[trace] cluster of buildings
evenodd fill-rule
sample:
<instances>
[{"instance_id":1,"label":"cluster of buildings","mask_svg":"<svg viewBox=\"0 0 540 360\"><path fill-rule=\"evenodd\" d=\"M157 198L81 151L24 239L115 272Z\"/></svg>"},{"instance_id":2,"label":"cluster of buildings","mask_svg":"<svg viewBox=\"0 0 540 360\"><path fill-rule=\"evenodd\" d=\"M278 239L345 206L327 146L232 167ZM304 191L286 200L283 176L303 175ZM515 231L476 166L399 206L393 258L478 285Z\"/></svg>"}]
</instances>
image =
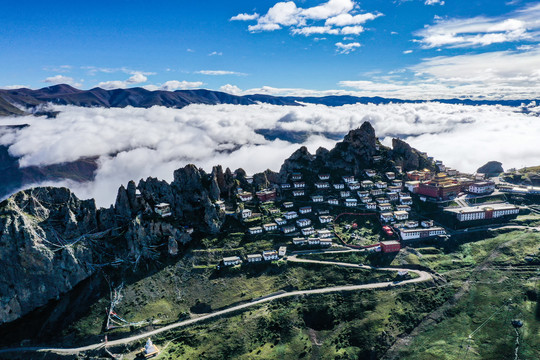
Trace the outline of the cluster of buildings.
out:
<instances>
[{"instance_id":1,"label":"cluster of buildings","mask_svg":"<svg viewBox=\"0 0 540 360\"><path fill-rule=\"evenodd\" d=\"M518 206L512 204L504 203L499 204L492 204L488 205L455 209L450 208L445 211L455 214L456 218L459 222L466 222L471 221L495 219L505 217L509 217L518 215L520 210Z\"/></svg>"},{"instance_id":2,"label":"cluster of buildings","mask_svg":"<svg viewBox=\"0 0 540 360\"><path fill-rule=\"evenodd\" d=\"M248 254L245 259L247 263L254 263L266 261L270 261L277 260L281 257L285 256L287 250L285 246L281 246L278 250L266 250L261 253ZM234 266L243 263L242 257L238 256L232 256L228 257L224 257L222 260L224 266Z\"/></svg>"}]
</instances>

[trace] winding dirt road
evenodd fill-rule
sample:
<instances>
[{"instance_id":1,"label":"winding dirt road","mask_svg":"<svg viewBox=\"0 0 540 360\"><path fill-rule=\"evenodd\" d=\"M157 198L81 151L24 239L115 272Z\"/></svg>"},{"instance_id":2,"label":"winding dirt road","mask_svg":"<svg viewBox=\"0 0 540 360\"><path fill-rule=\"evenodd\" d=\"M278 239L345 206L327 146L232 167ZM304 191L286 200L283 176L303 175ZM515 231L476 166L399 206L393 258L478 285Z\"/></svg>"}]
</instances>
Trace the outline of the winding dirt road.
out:
<instances>
[{"instance_id":1,"label":"winding dirt road","mask_svg":"<svg viewBox=\"0 0 540 360\"><path fill-rule=\"evenodd\" d=\"M0 350L0 354L12 352L50 352L63 355L76 354L87 351L94 350L108 346L114 346L127 344L139 340L144 339L174 329L187 326L243 310L264 303L279 299L298 296L304 296L337 292L354 291L402 286L407 284L424 282L432 279L432 275L426 271L397 268L380 268L357 264L303 259L297 258L297 255L288 256L288 261L306 263L313 263L372 270L387 271L407 271L420 275L417 278L395 282L386 282L357 285L353 285L329 287L317 289L293 291L274 295L218 311L199 317L174 323L160 328L136 335L107 342L106 344L102 342L75 348L32 347L8 348Z\"/></svg>"}]
</instances>

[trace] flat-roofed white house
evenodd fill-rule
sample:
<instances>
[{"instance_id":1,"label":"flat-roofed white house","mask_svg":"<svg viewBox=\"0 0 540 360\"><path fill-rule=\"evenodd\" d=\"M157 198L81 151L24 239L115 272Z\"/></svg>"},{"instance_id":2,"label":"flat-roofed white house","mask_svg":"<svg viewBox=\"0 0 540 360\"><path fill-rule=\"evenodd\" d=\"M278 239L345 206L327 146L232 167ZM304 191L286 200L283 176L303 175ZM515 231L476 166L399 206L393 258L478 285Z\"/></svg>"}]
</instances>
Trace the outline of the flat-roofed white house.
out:
<instances>
[{"instance_id":1,"label":"flat-roofed white house","mask_svg":"<svg viewBox=\"0 0 540 360\"><path fill-rule=\"evenodd\" d=\"M215 204L216 208L220 211L225 211L225 202L221 200L216 200L214 204Z\"/></svg>"},{"instance_id":2,"label":"flat-roofed white house","mask_svg":"<svg viewBox=\"0 0 540 360\"><path fill-rule=\"evenodd\" d=\"M305 227L307 228L302 228L301 231L304 236L308 236L313 234L315 233L315 229L312 227Z\"/></svg>"},{"instance_id":3,"label":"flat-roofed white house","mask_svg":"<svg viewBox=\"0 0 540 360\"><path fill-rule=\"evenodd\" d=\"M333 216L327 215L321 215L323 216L319 216L319 220L321 224L325 223L329 223L333 221Z\"/></svg>"},{"instance_id":4,"label":"flat-roofed white house","mask_svg":"<svg viewBox=\"0 0 540 360\"><path fill-rule=\"evenodd\" d=\"M296 229L294 225L286 225L281 228L283 233L286 234L292 233L296 231Z\"/></svg>"},{"instance_id":5,"label":"flat-roofed white house","mask_svg":"<svg viewBox=\"0 0 540 360\"><path fill-rule=\"evenodd\" d=\"M378 196L383 194L385 192L381 189L380 189L376 188L378 189L373 189L370 191L370 195L374 196Z\"/></svg>"},{"instance_id":6,"label":"flat-roofed white house","mask_svg":"<svg viewBox=\"0 0 540 360\"><path fill-rule=\"evenodd\" d=\"M281 189L286 190L290 189L291 187L292 186L288 183L284 183L280 185L281 187Z\"/></svg>"},{"instance_id":7,"label":"flat-roofed white house","mask_svg":"<svg viewBox=\"0 0 540 360\"><path fill-rule=\"evenodd\" d=\"M378 205L379 212L380 211L387 211L392 209L392 205L389 203L382 203Z\"/></svg>"},{"instance_id":8,"label":"flat-roofed white house","mask_svg":"<svg viewBox=\"0 0 540 360\"><path fill-rule=\"evenodd\" d=\"M248 229L250 234L252 235L259 234L263 233L263 228L259 226L255 227L252 227Z\"/></svg>"},{"instance_id":9,"label":"flat-roofed white house","mask_svg":"<svg viewBox=\"0 0 540 360\"><path fill-rule=\"evenodd\" d=\"M298 217L298 215L296 211L289 211L284 214L284 217L288 220L290 220Z\"/></svg>"},{"instance_id":10,"label":"flat-roofed white house","mask_svg":"<svg viewBox=\"0 0 540 360\"><path fill-rule=\"evenodd\" d=\"M361 197L360 199L362 203L366 204L371 202L373 201L371 197Z\"/></svg>"},{"instance_id":11,"label":"flat-roofed white house","mask_svg":"<svg viewBox=\"0 0 540 360\"><path fill-rule=\"evenodd\" d=\"M395 179L395 173L393 172L386 172L385 174L387 178L387 179L391 180Z\"/></svg>"},{"instance_id":12,"label":"flat-roofed white house","mask_svg":"<svg viewBox=\"0 0 540 360\"><path fill-rule=\"evenodd\" d=\"M380 219L384 222L388 222L393 220L394 218L393 213L391 212L384 212L380 214Z\"/></svg>"},{"instance_id":13,"label":"flat-roofed white house","mask_svg":"<svg viewBox=\"0 0 540 360\"><path fill-rule=\"evenodd\" d=\"M303 196L305 195L305 191L303 190L293 190L293 195L294 197Z\"/></svg>"},{"instance_id":14,"label":"flat-roofed white house","mask_svg":"<svg viewBox=\"0 0 540 360\"><path fill-rule=\"evenodd\" d=\"M342 178L345 183L350 183L355 181L355 180L354 176L350 175L345 175L347 176L343 176Z\"/></svg>"},{"instance_id":15,"label":"flat-roofed white house","mask_svg":"<svg viewBox=\"0 0 540 360\"><path fill-rule=\"evenodd\" d=\"M264 259L263 258L261 254L250 254L248 255L247 256L247 261L250 263L256 262L260 262Z\"/></svg>"},{"instance_id":16,"label":"flat-roofed white house","mask_svg":"<svg viewBox=\"0 0 540 360\"><path fill-rule=\"evenodd\" d=\"M315 185L316 188L319 189L325 189L330 188L330 184L327 182L316 182Z\"/></svg>"},{"instance_id":17,"label":"flat-roofed white house","mask_svg":"<svg viewBox=\"0 0 540 360\"><path fill-rule=\"evenodd\" d=\"M278 250L278 255L282 257L286 255L287 247L285 246L280 246Z\"/></svg>"},{"instance_id":18,"label":"flat-roofed white house","mask_svg":"<svg viewBox=\"0 0 540 360\"><path fill-rule=\"evenodd\" d=\"M359 198L369 197L369 192L367 191L357 191L357 194Z\"/></svg>"},{"instance_id":19,"label":"flat-roofed white house","mask_svg":"<svg viewBox=\"0 0 540 360\"><path fill-rule=\"evenodd\" d=\"M339 200L334 198L330 198L329 200L328 198L328 204L333 205L339 205Z\"/></svg>"},{"instance_id":20,"label":"flat-roofed white house","mask_svg":"<svg viewBox=\"0 0 540 360\"><path fill-rule=\"evenodd\" d=\"M292 208L294 205L294 203L292 202L284 202L283 205L284 208Z\"/></svg>"},{"instance_id":21,"label":"flat-roofed white house","mask_svg":"<svg viewBox=\"0 0 540 360\"><path fill-rule=\"evenodd\" d=\"M242 192L238 194L239 199L244 202L247 202L252 200L253 198L253 194L249 192Z\"/></svg>"},{"instance_id":22,"label":"flat-roofed white house","mask_svg":"<svg viewBox=\"0 0 540 360\"><path fill-rule=\"evenodd\" d=\"M495 189L495 183L492 181L484 181L480 182L476 182L470 185L468 189L469 192L473 194L481 195L488 194L492 193Z\"/></svg>"},{"instance_id":23,"label":"flat-roofed white house","mask_svg":"<svg viewBox=\"0 0 540 360\"><path fill-rule=\"evenodd\" d=\"M409 211L407 212L411 211L411 207L408 205L397 205L396 208L397 210L402 211Z\"/></svg>"},{"instance_id":24,"label":"flat-roofed white house","mask_svg":"<svg viewBox=\"0 0 540 360\"><path fill-rule=\"evenodd\" d=\"M340 191L340 197L342 198L346 198L351 196L351 192L349 191Z\"/></svg>"},{"instance_id":25,"label":"flat-roofed white house","mask_svg":"<svg viewBox=\"0 0 540 360\"><path fill-rule=\"evenodd\" d=\"M268 223L263 225L263 229L266 231L274 231L278 229L278 224L276 223Z\"/></svg>"},{"instance_id":26,"label":"flat-roofed white house","mask_svg":"<svg viewBox=\"0 0 540 360\"><path fill-rule=\"evenodd\" d=\"M406 211L394 211L394 213L393 213L396 220L400 221L403 220L407 220L409 216L409 213Z\"/></svg>"},{"instance_id":27,"label":"flat-roofed white house","mask_svg":"<svg viewBox=\"0 0 540 360\"><path fill-rule=\"evenodd\" d=\"M308 244L311 245L319 245L320 243L320 239L318 238L308 238Z\"/></svg>"},{"instance_id":28,"label":"flat-roofed white house","mask_svg":"<svg viewBox=\"0 0 540 360\"><path fill-rule=\"evenodd\" d=\"M346 199L345 200L345 206L350 207L356 207L358 203L356 198L348 198Z\"/></svg>"},{"instance_id":29,"label":"flat-roofed white house","mask_svg":"<svg viewBox=\"0 0 540 360\"><path fill-rule=\"evenodd\" d=\"M412 197L408 196L402 196L400 199L400 203L404 205L412 205L413 203Z\"/></svg>"},{"instance_id":30,"label":"flat-roofed white house","mask_svg":"<svg viewBox=\"0 0 540 360\"><path fill-rule=\"evenodd\" d=\"M292 172L291 179L294 180L301 180L302 178L302 174L297 172L293 173Z\"/></svg>"},{"instance_id":31,"label":"flat-roofed white house","mask_svg":"<svg viewBox=\"0 0 540 360\"><path fill-rule=\"evenodd\" d=\"M434 221L432 220L424 220L422 221L421 222L421 226L425 228L429 228L433 226L434 225Z\"/></svg>"},{"instance_id":32,"label":"flat-roofed white house","mask_svg":"<svg viewBox=\"0 0 540 360\"><path fill-rule=\"evenodd\" d=\"M377 204L374 202L370 202L366 203L366 208L370 210L375 210L377 208Z\"/></svg>"},{"instance_id":33,"label":"flat-roofed white house","mask_svg":"<svg viewBox=\"0 0 540 360\"><path fill-rule=\"evenodd\" d=\"M244 219L251 218L252 214L252 210L248 209L243 209L242 212L242 218Z\"/></svg>"},{"instance_id":34,"label":"flat-roofed white house","mask_svg":"<svg viewBox=\"0 0 540 360\"><path fill-rule=\"evenodd\" d=\"M384 189L387 188L387 183L382 181L378 181L375 183L375 187L380 189Z\"/></svg>"},{"instance_id":35,"label":"flat-roofed white house","mask_svg":"<svg viewBox=\"0 0 540 360\"><path fill-rule=\"evenodd\" d=\"M445 229L440 227L431 227L429 228L402 229L400 231L400 235L403 240L410 240L414 239L425 238L434 236L445 235L446 233Z\"/></svg>"},{"instance_id":36,"label":"flat-roofed white house","mask_svg":"<svg viewBox=\"0 0 540 360\"><path fill-rule=\"evenodd\" d=\"M278 252L275 250L265 250L267 251L263 251L262 255L264 260L266 261L277 260L278 258Z\"/></svg>"},{"instance_id":37,"label":"flat-roofed white house","mask_svg":"<svg viewBox=\"0 0 540 360\"><path fill-rule=\"evenodd\" d=\"M297 226L300 227L305 227L311 225L311 221L312 220L303 218L304 219L298 219L296 222Z\"/></svg>"},{"instance_id":38,"label":"flat-roofed white house","mask_svg":"<svg viewBox=\"0 0 540 360\"><path fill-rule=\"evenodd\" d=\"M331 238L333 235L331 231L326 229L320 229L322 230L317 230L317 235L321 238Z\"/></svg>"},{"instance_id":39,"label":"flat-roofed white house","mask_svg":"<svg viewBox=\"0 0 540 360\"><path fill-rule=\"evenodd\" d=\"M303 206L305 207L300 207L299 210L300 214L304 214L311 213L312 211L312 207L310 206Z\"/></svg>"},{"instance_id":40,"label":"flat-roofed white house","mask_svg":"<svg viewBox=\"0 0 540 360\"><path fill-rule=\"evenodd\" d=\"M305 245L307 243L307 239L306 239L302 237L296 237L298 238L293 238L292 242L293 242L294 245Z\"/></svg>"},{"instance_id":41,"label":"flat-roofed white house","mask_svg":"<svg viewBox=\"0 0 540 360\"><path fill-rule=\"evenodd\" d=\"M374 177L377 174L375 170L371 169L366 169L365 172L366 176L370 177Z\"/></svg>"},{"instance_id":42,"label":"flat-roofed white house","mask_svg":"<svg viewBox=\"0 0 540 360\"><path fill-rule=\"evenodd\" d=\"M305 188L306 185L305 182L301 181L303 182L294 182L293 184L294 188L298 189L303 188Z\"/></svg>"},{"instance_id":43,"label":"flat-roofed white house","mask_svg":"<svg viewBox=\"0 0 540 360\"><path fill-rule=\"evenodd\" d=\"M419 222L418 221L410 220L405 223L405 227L410 228L417 228L419 226Z\"/></svg>"},{"instance_id":44,"label":"flat-roofed white house","mask_svg":"<svg viewBox=\"0 0 540 360\"><path fill-rule=\"evenodd\" d=\"M288 222L285 219L281 218L276 218L275 221L277 224L281 226L282 225L284 225Z\"/></svg>"},{"instance_id":45,"label":"flat-roofed white house","mask_svg":"<svg viewBox=\"0 0 540 360\"><path fill-rule=\"evenodd\" d=\"M341 183L337 183L333 184L334 189L339 190L344 189L345 187L345 185Z\"/></svg>"},{"instance_id":46,"label":"flat-roofed white house","mask_svg":"<svg viewBox=\"0 0 540 360\"><path fill-rule=\"evenodd\" d=\"M359 182L356 181L348 183L348 185L349 189L354 191L355 190L361 189L360 188L361 186Z\"/></svg>"},{"instance_id":47,"label":"flat-roofed white house","mask_svg":"<svg viewBox=\"0 0 540 360\"><path fill-rule=\"evenodd\" d=\"M311 197L313 202L322 202L324 201L324 197L321 195L315 195Z\"/></svg>"},{"instance_id":48,"label":"flat-roofed white house","mask_svg":"<svg viewBox=\"0 0 540 360\"><path fill-rule=\"evenodd\" d=\"M224 257L223 260L223 264L226 266L232 266L240 264L243 261L237 256L232 256L230 257Z\"/></svg>"},{"instance_id":49,"label":"flat-roofed white house","mask_svg":"<svg viewBox=\"0 0 540 360\"><path fill-rule=\"evenodd\" d=\"M332 246L332 240L330 239L320 239L320 241L319 245L321 246L325 246L327 247Z\"/></svg>"},{"instance_id":50,"label":"flat-roofed white house","mask_svg":"<svg viewBox=\"0 0 540 360\"><path fill-rule=\"evenodd\" d=\"M399 197L398 193L389 192L388 194L387 192L387 196L390 201L397 201Z\"/></svg>"},{"instance_id":51,"label":"flat-roofed white house","mask_svg":"<svg viewBox=\"0 0 540 360\"><path fill-rule=\"evenodd\" d=\"M371 180L365 180L361 182L362 187L365 189L369 189L373 188L374 184Z\"/></svg>"},{"instance_id":52,"label":"flat-roofed white house","mask_svg":"<svg viewBox=\"0 0 540 360\"><path fill-rule=\"evenodd\" d=\"M318 176L320 180L328 180L330 177L330 175L328 174L319 174Z\"/></svg>"},{"instance_id":53,"label":"flat-roofed white house","mask_svg":"<svg viewBox=\"0 0 540 360\"><path fill-rule=\"evenodd\" d=\"M170 204L166 203L163 202L156 205L155 205L154 209L155 213L162 217L167 217L172 215Z\"/></svg>"}]
</instances>

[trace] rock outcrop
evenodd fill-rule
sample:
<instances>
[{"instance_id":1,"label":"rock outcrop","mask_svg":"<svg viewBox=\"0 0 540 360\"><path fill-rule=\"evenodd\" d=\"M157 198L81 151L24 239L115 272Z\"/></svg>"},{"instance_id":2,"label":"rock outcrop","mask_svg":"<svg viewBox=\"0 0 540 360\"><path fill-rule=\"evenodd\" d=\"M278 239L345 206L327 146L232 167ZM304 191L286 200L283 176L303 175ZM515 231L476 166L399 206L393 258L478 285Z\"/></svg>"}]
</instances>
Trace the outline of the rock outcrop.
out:
<instances>
[{"instance_id":1,"label":"rock outcrop","mask_svg":"<svg viewBox=\"0 0 540 360\"><path fill-rule=\"evenodd\" d=\"M485 174L488 176L496 176L504 172L502 165L502 163L497 161L490 161L477 169L477 173L480 173Z\"/></svg>"},{"instance_id":2,"label":"rock outcrop","mask_svg":"<svg viewBox=\"0 0 540 360\"><path fill-rule=\"evenodd\" d=\"M409 144L402 140L395 137L392 141L392 150L390 155L392 159L397 165L402 166L403 170L407 171L426 168L431 170L435 169L433 162L428 160L426 155L423 154L419 151L411 147Z\"/></svg>"}]
</instances>

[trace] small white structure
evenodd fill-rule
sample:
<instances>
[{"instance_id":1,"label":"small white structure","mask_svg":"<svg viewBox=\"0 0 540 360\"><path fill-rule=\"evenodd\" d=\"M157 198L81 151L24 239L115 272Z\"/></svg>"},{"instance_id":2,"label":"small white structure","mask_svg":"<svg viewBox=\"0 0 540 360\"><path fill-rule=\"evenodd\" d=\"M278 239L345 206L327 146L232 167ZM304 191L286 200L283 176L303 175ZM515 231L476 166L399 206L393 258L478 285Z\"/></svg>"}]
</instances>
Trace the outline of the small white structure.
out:
<instances>
[{"instance_id":1,"label":"small white structure","mask_svg":"<svg viewBox=\"0 0 540 360\"><path fill-rule=\"evenodd\" d=\"M392 180L396 179L395 178L395 173L393 172L386 172L385 174L387 178L387 179Z\"/></svg>"},{"instance_id":2,"label":"small white structure","mask_svg":"<svg viewBox=\"0 0 540 360\"><path fill-rule=\"evenodd\" d=\"M397 205L396 208L399 211L405 211L409 212L411 211L411 207L408 205Z\"/></svg>"},{"instance_id":3,"label":"small white structure","mask_svg":"<svg viewBox=\"0 0 540 360\"><path fill-rule=\"evenodd\" d=\"M425 238L434 236L445 235L446 233L445 229L440 227L431 227L429 228L402 229L400 231L400 235L403 240L410 240L414 239Z\"/></svg>"},{"instance_id":4,"label":"small white structure","mask_svg":"<svg viewBox=\"0 0 540 360\"><path fill-rule=\"evenodd\" d=\"M304 236L308 236L313 234L315 233L315 229L312 227L307 227L302 229L301 230L301 231Z\"/></svg>"},{"instance_id":5,"label":"small white structure","mask_svg":"<svg viewBox=\"0 0 540 360\"><path fill-rule=\"evenodd\" d=\"M366 204L372 202L372 198L370 197L361 197L360 199L362 203Z\"/></svg>"},{"instance_id":6,"label":"small white structure","mask_svg":"<svg viewBox=\"0 0 540 360\"><path fill-rule=\"evenodd\" d=\"M158 355L159 351L159 350L152 342L150 338L148 338L144 348L142 350L142 355L147 359L155 356Z\"/></svg>"},{"instance_id":7,"label":"small white structure","mask_svg":"<svg viewBox=\"0 0 540 360\"><path fill-rule=\"evenodd\" d=\"M377 208L377 204L374 202L370 202L366 203L366 208L370 210L375 210Z\"/></svg>"},{"instance_id":8,"label":"small white structure","mask_svg":"<svg viewBox=\"0 0 540 360\"><path fill-rule=\"evenodd\" d=\"M262 256L265 261L277 260L278 258L278 252L275 250L266 250L268 251L263 251Z\"/></svg>"},{"instance_id":9,"label":"small white structure","mask_svg":"<svg viewBox=\"0 0 540 360\"><path fill-rule=\"evenodd\" d=\"M288 183L284 183L280 185L281 187L281 189L286 190L290 189L291 187L292 186Z\"/></svg>"},{"instance_id":10,"label":"small white structure","mask_svg":"<svg viewBox=\"0 0 540 360\"><path fill-rule=\"evenodd\" d=\"M374 184L371 180L365 180L361 182L362 187L367 190L368 189L369 189L373 188Z\"/></svg>"},{"instance_id":11,"label":"small white structure","mask_svg":"<svg viewBox=\"0 0 540 360\"><path fill-rule=\"evenodd\" d=\"M293 173L292 172L291 179L294 180L301 180L302 178L302 174L297 172Z\"/></svg>"},{"instance_id":12,"label":"small white structure","mask_svg":"<svg viewBox=\"0 0 540 360\"><path fill-rule=\"evenodd\" d=\"M249 263L260 262L262 261L262 255L260 254L251 254L247 255L247 260Z\"/></svg>"},{"instance_id":13,"label":"small white structure","mask_svg":"<svg viewBox=\"0 0 540 360\"><path fill-rule=\"evenodd\" d=\"M345 183L351 183L355 181L355 180L354 176L350 175L345 175L347 176L343 176L342 178Z\"/></svg>"},{"instance_id":14,"label":"small white structure","mask_svg":"<svg viewBox=\"0 0 540 360\"><path fill-rule=\"evenodd\" d=\"M307 242L308 241L304 238L296 237L298 238L293 238L292 242L293 242L294 245L305 245Z\"/></svg>"},{"instance_id":15,"label":"small white structure","mask_svg":"<svg viewBox=\"0 0 540 360\"><path fill-rule=\"evenodd\" d=\"M412 221L408 221L405 223L405 227L410 228L417 228L419 225L418 221L410 220Z\"/></svg>"},{"instance_id":16,"label":"small white structure","mask_svg":"<svg viewBox=\"0 0 540 360\"><path fill-rule=\"evenodd\" d=\"M319 174L318 176L320 180L328 180L330 177L330 175L328 174Z\"/></svg>"},{"instance_id":17,"label":"small white structure","mask_svg":"<svg viewBox=\"0 0 540 360\"><path fill-rule=\"evenodd\" d=\"M284 217L288 220L290 220L298 217L298 216L297 212L293 211L290 211L286 213L285 212Z\"/></svg>"},{"instance_id":18,"label":"small white structure","mask_svg":"<svg viewBox=\"0 0 540 360\"><path fill-rule=\"evenodd\" d=\"M219 200L214 203L216 207L219 211L225 211L225 205L224 201L220 200Z\"/></svg>"},{"instance_id":19,"label":"small white structure","mask_svg":"<svg viewBox=\"0 0 540 360\"><path fill-rule=\"evenodd\" d=\"M259 226L255 227L253 227L249 228L249 233L252 235L259 234L263 233L263 228Z\"/></svg>"},{"instance_id":20,"label":"small white structure","mask_svg":"<svg viewBox=\"0 0 540 360\"><path fill-rule=\"evenodd\" d=\"M355 190L361 189L360 188L361 186L359 182L355 181L348 183L348 185L349 189L354 191Z\"/></svg>"},{"instance_id":21,"label":"small white structure","mask_svg":"<svg viewBox=\"0 0 540 360\"><path fill-rule=\"evenodd\" d=\"M312 201L315 202L323 202L324 200L323 196L321 195L316 195L312 196Z\"/></svg>"},{"instance_id":22,"label":"small white structure","mask_svg":"<svg viewBox=\"0 0 540 360\"><path fill-rule=\"evenodd\" d=\"M332 246L332 240L330 239L320 239L320 241L319 245L322 246L328 247Z\"/></svg>"},{"instance_id":23,"label":"small white structure","mask_svg":"<svg viewBox=\"0 0 540 360\"><path fill-rule=\"evenodd\" d=\"M295 189L298 189L305 188L306 185L305 182L301 181L303 182L294 182L293 185Z\"/></svg>"},{"instance_id":24,"label":"small white structure","mask_svg":"<svg viewBox=\"0 0 540 360\"><path fill-rule=\"evenodd\" d=\"M421 226L425 228L429 228L433 226L434 222L433 220L425 220L421 221Z\"/></svg>"},{"instance_id":25,"label":"small white structure","mask_svg":"<svg viewBox=\"0 0 540 360\"><path fill-rule=\"evenodd\" d=\"M310 206L306 206L304 207L300 207L299 210L300 214L304 214L311 213L312 211L312 207Z\"/></svg>"},{"instance_id":26,"label":"small white structure","mask_svg":"<svg viewBox=\"0 0 540 360\"><path fill-rule=\"evenodd\" d=\"M292 233L295 232L296 229L294 225L286 225L281 228L283 233L286 234Z\"/></svg>"},{"instance_id":27,"label":"small white structure","mask_svg":"<svg viewBox=\"0 0 540 360\"><path fill-rule=\"evenodd\" d=\"M392 209L392 205L389 203L382 203L378 205L379 211L387 211Z\"/></svg>"},{"instance_id":28,"label":"small white structure","mask_svg":"<svg viewBox=\"0 0 540 360\"><path fill-rule=\"evenodd\" d=\"M381 189L377 189L379 188L375 189L372 189L370 192L371 195L374 196L378 196L383 194L385 192Z\"/></svg>"},{"instance_id":29,"label":"small white structure","mask_svg":"<svg viewBox=\"0 0 540 360\"><path fill-rule=\"evenodd\" d=\"M341 183L337 183L333 184L334 189L339 190L344 189L345 187L345 185Z\"/></svg>"},{"instance_id":30,"label":"small white structure","mask_svg":"<svg viewBox=\"0 0 540 360\"><path fill-rule=\"evenodd\" d=\"M284 225L288 222L285 219L281 218L276 218L275 221L277 224L281 226L282 225Z\"/></svg>"},{"instance_id":31,"label":"small white structure","mask_svg":"<svg viewBox=\"0 0 540 360\"><path fill-rule=\"evenodd\" d=\"M376 171L371 169L367 169L366 168L365 173L368 177L374 177L376 175Z\"/></svg>"},{"instance_id":32,"label":"small white structure","mask_svg":"<svg viewBox=\"0 0 540 360\"><path fill-rule=\"evenodd\" d=\"M304 219L298 219L296 222L297 226L300 227L305 227L311 225L311 221L312 220L303 218Z\"/></svg>"},{"instance_id":33,"label":"small white structure","mask_svg":"<svg viewBox=\"0 0 540 360\"><path fill-rule=\"evenodd\" d=\"M376 188L383 189L387 188L387 183L382 181L377 181L375 184Z\"/></svg>"},{"instance_id":34,"label":"small white structure","mask_svg":"<svg viewBox=\"0 0 540 360\"><path fill-rule=\"evenodd\" d=\"M320 229L322 230L317 230L317 235L321 238L331 238L333 235L331 231L326 229Z\"/></svg>"},{"instance_id":35,"label":"small white structure","mask_svg":"<svg viewBox=\"0 0 540 360\"><path fill-rule=\"evenodd\" d=\"M170 204L166 203L162 203L155 205L154 212L159 215L162 217L167 217L172 215L170 207Z\"/></svg>"},{"instance_id":36,"label":"small white structure","mask_svg":"<svg viewBox=\"0 0 540 360\"><path fill-rule=\"evenodd\" d=\"M400 203L404 205L412 205L413 203L412 197L408 196L402 196L400 199Z\"/></svg>"},{"instance_id":37,"label":"small white structure","mask_svg":"<svg viewBox=\"0 0 540 360\"><path fill-rule=\"evenodd\" d=\"M251 218L252 214L252 210L248 209L243 209L242 212L242 218L245 219Z\"/></svg>"},{"instance_id":38,"label":"small white structure","mask_svg":"<svg viewBox=\"0 0 540 360\"><path fill-rule=\"evenodd\" d=\"M369 197L367 196L369 196L369 192L367 191L357 191L357 194L359 198Z\"/></svg>"},{"instance_id":39,"label":"small white structure","mask_svg":"<svg viewBox=\"0 0 540 360\"><path fill-rule=\"evenodd\" d=\"M319 220L321 224L328 223L332 222L333 220L333 216L327 215L321 215L323 216L319 216Z\"/></svg>"},{"instance_id":40,"label":"small white structure","mask_svg":"<svg viewBox=\"0 0 540 360\"><path fill-rule=\"evenodd\" d=\"M346 198L351 196L351 192L349 191L340 191L340 197L342 198Z\"/></svg>"},{"instance_id":41,"label":"small white structure","mask_svg":"<svg viewBox=\"0 0 540 360\"><path fill-rule=\"evenodd\" d=\"M292 208L294 205L294 203L292 202L284 202L283 205L284 208Z\"/></svg>"},{"instance_id":42,"label":"small white structure","mask_svg":"<svg viewBox=\"0 0 540 360\"><path fill-rule=\"evenodd\" d=\"M278 250L278 256L282 257L286 255L287 247L285 246L280 246Z\"/></svg>"},{"instance_id":43,"label":"small white structure","mask_svg":"<svg viewBox=\"0 0 540 360\"><path fill-rule=\"evenodd\" d=\"M253 194L249 192L242 192L238 194L239 199L244 202L247 202L252 200L253 198Z\"/></svg>"},{"instance_id":44,"label":"small white structure","mask_svg":"<svg viewBox=\"0 0 540 360\"><path fill-rule=\"evenodd\" d=\"M303 190L293 190L293 195L294 197L303 196L305 195L305 191Z\"/></svg>"},{"instance_id":45,"label":"small white structure","mask_svg":"<svg viewBox=\"0 0 540 360\"><path fill-rule=\"evenodd\" d=\"M230 257L224 257L223 260L223 264L226 266L232 266L240 264L243 261L237 256L232 256Z\"/></svg>"},{"instance_id":46,"label":"small white structure","mask_svg":"<svg viewBox=\"0 0 540 360\"><path fill-rule=\"evenodd\" d=\"M319 245L320 243L320 239L318 238L308 238L308 244L311 245Z\"/></svg>"},{"instance_id":47,"label":"small white structure","mask_svg":"<svg viewBox=\"0 0 540 360\"><path fill-rule=\"evenodd\" d=\"M479 195L483 195L492 193L495 189L495 183L492 181L485 181L481 182L476 182L470 185L468 189L469 192L473 194Z\"/></svg>"},{"instance_id":48,"label":"small white structure","mask_svg":"<svg viewBox=\"0 0 540 360\"><path fill-rule=\"evenodd\" d=\"M350 207L356 207L357 205L357 199L353 198L349 198L345 199L345 206Z\"/></svg>"},{"instance_id":49,"label":"small white structure","mask_svg":"<svg viewBox=\"0 0 540 360\"><path fill-rule=\"evenodd\" d=\"M330 187L330 184L327 182L316 182L315 185L316 188L319 189L326 189Z\"/></svg>"},{"instance_id":50,"label":"small white structure","mask_svg":"<svg viewBox=\"0 0 540 360\"><path fill-rule=\"evenodd\" d=\"M393 192L389 192L388 194L387 192L387 196L390 201L396 201L400 198L399 197L398 193Z\"/></svg>"},{"instance_id":51,"label":"small white structure","mask_svg":"<svg viewBox=\"0 0 540 360\"><path fill-rule=\"evenodd\" d=\"M268 223L263 225L263 229L268 232L269 231L273 231L278 229L278 224L276 223Z\"/></svg>"},{"instance_id":52,"label":"small white structure","mask_svg":"<svg viewBox=\"0 0 540 360\"><path fill-rule=\"evenodd\" d=\"M406 211L394 211L394 213L393 213L396 220L400 221L403 220L407 220L409 216L409 213Z\"/></svg>"},{"instance_id":53,"label":"small white structure","mask_svg":"<svg viewBox=\"0 0 540 360\"><path fill-rule=\"evenodd\" d=\"M339 205L339 200L334 198L330 198L332 199L328 199L328 204L333 205Z\"/></svg>"},{"instance_id":54,"label":"small white structure","mask_svg":"<svg viewBox=\"0 0 540 360\"><path fill-rule=\"evenodd\" d=\"M380 214L380 219L384 222L388 222L394 220L394 218L393 213L389 212L385 212Z\"/></svg>"}]
</instances>

